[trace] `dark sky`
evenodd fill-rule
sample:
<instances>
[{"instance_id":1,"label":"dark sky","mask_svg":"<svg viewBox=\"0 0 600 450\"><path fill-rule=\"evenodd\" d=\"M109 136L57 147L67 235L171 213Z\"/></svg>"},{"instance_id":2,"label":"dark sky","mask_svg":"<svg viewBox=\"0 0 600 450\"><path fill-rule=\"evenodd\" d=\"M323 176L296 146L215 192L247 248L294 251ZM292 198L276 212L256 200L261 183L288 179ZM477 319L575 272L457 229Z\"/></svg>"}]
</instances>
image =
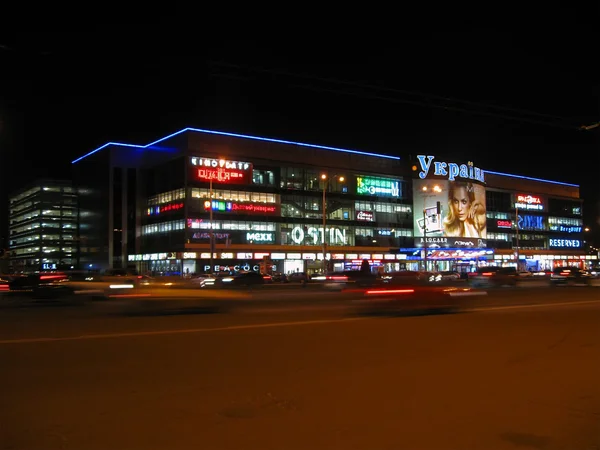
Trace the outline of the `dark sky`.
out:
<instances>
[{"instance_id":1,"label":"dark sky","mask_svg":"<svg viewBox=\"0 0 600 450\"><path fill-rule=\"evenodd\" d=\"M181 33L176 29L152 33L149 25L112 26L110 34L90 26L85 33L43 33L12 36L0 42L0 169L1 234L6 235L6 197L8 192L37 177L70 177L70 161L109 140L144 144L186 126L190 126L406 156L425 153L457 160L472 160L483 169L527 175L581 184L590 224L597 214L600 128L582 132L576 127L600 121L600 73L597 67L598 53L597 13L573 10L556 11L564 23L514 30L504 27L476 27L453 32L431 31L405 37L308 42L226 40L220 35Z\"/></svg>"}]
</instances>

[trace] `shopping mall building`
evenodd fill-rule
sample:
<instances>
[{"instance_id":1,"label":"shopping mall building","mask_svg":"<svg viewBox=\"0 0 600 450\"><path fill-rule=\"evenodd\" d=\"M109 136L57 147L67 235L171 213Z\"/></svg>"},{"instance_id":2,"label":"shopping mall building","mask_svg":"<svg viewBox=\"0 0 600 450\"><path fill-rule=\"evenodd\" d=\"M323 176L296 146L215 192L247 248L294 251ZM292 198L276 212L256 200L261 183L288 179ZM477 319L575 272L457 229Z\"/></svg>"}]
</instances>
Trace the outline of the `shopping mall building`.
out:
<instances>
[{"instance_id":1,"label":"shopping mall building","mask_svg":"<svg viewBox=\"0 0 600 450\"><path fill-rule=\"evenodd\" d=\"M374 270L419 270L426 265L429 270L467 270L479 265L517 265L529 269L545 269L560 265L586 266L590 262L583 245L582 202L577 185L489 171L469 161L440 160L434 155L417 155L414 159L281 140L188 128L145 145L109 143L73 161L74 181L79 193L79 266L92 270L133 266L143 273L188 274L228 270L262 270L261 263L272 265L273 270L283 272L337 270L359 267L363 260L369 260ZM459 228L458 204L478 205L476 226ZM465 200L455 199L461 183L466 187Z\"/></svg>"}]
</instances>

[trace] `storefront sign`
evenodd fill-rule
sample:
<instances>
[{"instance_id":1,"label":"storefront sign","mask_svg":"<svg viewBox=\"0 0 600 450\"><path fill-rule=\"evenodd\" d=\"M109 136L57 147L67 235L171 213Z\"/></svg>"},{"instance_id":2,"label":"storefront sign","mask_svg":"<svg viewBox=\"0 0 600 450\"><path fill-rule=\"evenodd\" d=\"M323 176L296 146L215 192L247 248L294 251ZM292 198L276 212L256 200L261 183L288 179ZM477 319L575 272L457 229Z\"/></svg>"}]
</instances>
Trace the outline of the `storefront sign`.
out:
<instances>
[{"instance_id":1,"label":"storefront sign","mask_svg":"<svg viewBox=\"0 0 600 450\"><path fill-rule=\"evenodd\" d=\"M232 161L224 159L217 159L198 157L191 157L190 162L194 169L195 178L200 181L213 181L217 183L230 184L247 184L252 182L252 178L253 164L248 162Z\"/></svg>"},{"instance_id":2,"label":"storefront sign","mask_svg":"<svg viewBox=\"0 0 600 450\"><path fill-rule=\"evenodd\" d=\"M260 272L260 265L256 264L256 265L245 262L241 262L243 263L228 265L215 265L212 271L217 272L238 272L242 271L249 272L249 271ZM211 265L203 265L203 272L211 272Z\"/></svg>"},{"instance_id":3,"label":"storefront sign","mask_svg":"<svg viewBox=\"0 0 600 450\"><path fill-rule=\"evenodd\" d=\"M206 200L204 203L204 209L209 212L212 204L212 211L254 214L273 215L279 213L279 205L275 204L251 203L247 203L216 200Z\"/></svg>"},{"instance_id":4,"label":"storefront sign","mask_svg":"<svg viewBox=\"0 0 600 450\"><path fill-rule=\"evenodd\" d=\"M274 243L274 232L246 232L246 241L249 243L257 242L258 243Z\"/></svg>"},{"instance_id":5,"label":"storefront sign","mask_svg":"<svg viewBox=\"0 0 600 450\"><path fill-rule=\"evenodd\" d=\"M357 177L357 194L386 197L400 197L400 190L399 181L393 179L373 177Z\"/></svg>"},{"instance_id":6,"label":"storefront sign","mask_svg":"<svg viewBox=\"0 0 600 450\"><path fill-rule=\"evenodd\" d=\"M555 225L551 225L550 228L551 231L557 231L565 233L581 233L582 231L582 227L580 226Z\"/></svg>"},{"instance_id":7,"label":"storefront sign","mask_svg":"<svg viewBox=\"0 0 600 450\"><path fill-rule=\"evenodd\" d=\"M178 202L176 203L170 203L163 205L152 206L148 208L147 213L148 216L152 215L156 215L167 212L180 210L184 208L184 202Z\"/></svg>"},{"instance_id":8,"label":"storefront sign","mask_svg":"<svg viewBox=\"0 0 600 450\"><path fill-rule=\"evenodd\" d=\"M374 217L374 213L370 211L356 211L356 220L361 221L366 221L371 222L375 221Z\"/></svg>"},{"instance_id":9,"label":"storefront sign","mask_svg":"<svg viewBox=\"0 0 600 450\"><path fill-rule=\"evenodd\" d=\"M323 244L323 228L307 227L306 233L302 226L297 226L291 230L291 237L294 243L300 245L305 244L305 238L309 239L308 245L316 245ZM327 243L331 245L344 245L347 243L346 230L333 227L327 229L328 237Z\"/></svg>"},{"instance_id":10,"label":"storefront sign","mask_svg":"<svg viewBox=\"0 0 600 450\"><path fill-rule=\"evenodd\" d=\"M522 215L518 215L518 228L524 230L534 230L541 231L545 230L544 221L544 216Z\"/></svg>"},{"instance_id":11,"label":"storefront sign","mask_svg":"<svg viewBox=\"0 0 600 450\"><path fill-rule=\"evenodd\" d=\"M208 231L204 232L197 232L193 233L192 238L192 239L197 240L209 240L210 238L211 233ZM231 235L230 233L213 233L213 239L218 240L225 240L230 239Z\"/></svg>"},{"instance_id":12,"label":"storefront sign","mask_svg":"<svg viewBox=\"0 0 600 450\"><path fill-rule=\"evenodd\" d=\"M581 248L582 246L581 240L575 239L551 239L553 238L549 239L549 247L552 248Z\"/></svg>"},{"instance_id":13,"label":"storefront sign","mask_svg":"<svg viewBox=\"0 0 600 450\"><path fill-rule=\"evenodd\" d=\"M432 156L418 155L417 158L419 162L421 170L419 173L419 178L424 179L429 175L433 165L433 176L447 177L448 180L453 181L458 177L460 178L476 180L476 181L485 182L484 177L484 171L474 166L470 160L467 164L461 164L433 161L436 157Z\"/></svg>"},{"instance_id":14,"label":"storefront sign","mask_svg":"<svg viewBox=\"0 0 600 450\"><path fill-rule=\"evenodd\" d=\"M517 194L516 197L515 208L523 209L528 210L538 210L540 211L544 209L544 206L540 197L538 196L529 195L521 194Z\"/></svg>"},{"instance_id":15,"label":"storefront sign","mask_svg":"<svg viewBox=\"0 0 600 450\"><path fill-rule=\"evenodd\" d=\"M512 228L512 220L497 220L497 227L500 228Z\"/></svg>"},{"instance_id":16,"label":"storefront sign","mask_svg":"<svg viewBox=\"0 0 600 450\"><path fill-rule=\"evenodd\" d=\"M420 237L415 239L415 246L421 248L426 246L428 249L445 248L486 248L486 242L484 239L474 238L450 237Z\"/></svg>"}]
</instances>

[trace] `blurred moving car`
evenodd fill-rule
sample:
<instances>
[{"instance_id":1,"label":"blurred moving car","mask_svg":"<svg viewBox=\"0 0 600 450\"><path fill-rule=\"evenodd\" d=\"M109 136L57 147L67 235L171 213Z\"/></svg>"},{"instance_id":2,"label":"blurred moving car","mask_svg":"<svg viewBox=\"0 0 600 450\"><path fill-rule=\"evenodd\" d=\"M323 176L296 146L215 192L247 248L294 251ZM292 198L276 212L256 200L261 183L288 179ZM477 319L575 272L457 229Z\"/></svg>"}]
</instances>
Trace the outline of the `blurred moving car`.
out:
<instances>
[{"instance_id":1,"label":"blurred moving car","mask_svg":"<svg viewBox=\"0 0 600 450\"><path fill-rule=\"evenodd\" d=\"M310 278L309 277L306 273L302 272L296 272L289 274L285 277L287 278L287 282L292 283L305 283L309 282Z\"/></svg>"},{"instance_id":2,"label":"blurred moving car","mask_svg":"<svg viewBox=\"0 0 600 450\"><path fill-rule=\"evenodd\" d=\"M590 272L582 269L569 267L558 267L553 270L550 279L551 284L557 286L585 286L589 285L594 277Z\"/></svg>"},{"instance_id":3,"label":"blurred moving car","mask_svg":"<svg viewBox=\"0 0 600 450\"><path fill-rule=\"evenodd\" d=\"M64 273L53 272L51 273L40 273L32 274L16 277L8 283L10 296L25 297L36 299L56 299L62 297L68 297L74 294L74 290L71 286L67 284L68 280L68 276Z\"/></svg>"},{"instance_id":4,"label":"blurred moving car","mask_svg":"<svg viewBox=\"0 0 600 450\"><path fill-rule=\"evenodd\" d=\"M218 274L211 278L206 279L203 286L208 288L212 287L219 288L250 287L263 285L270 281L270 276L261 274L253 271L246 271L242 272L238 272L234 274Z\"/></svg>"},{"instance_id":5,"label":"blurred moving car","mask_svg":"<svg viewBox=\"0 0 600 450\"><path fill-rule=\"evenodd\" d=\"M446 286L428 282L423 284L405 285L386 285L369 287L364 290L364 298L355 302L356 312L360 314L386 314L415 313L419 314L428 313L448 313L457 312L463 307L462 297L478 295L485 295L486 291L479 291L467 286Z\"/></svg>"},{"instance_id":6,"label":"blurred moving car","mask_svg":"<svg viewBox=\"0 0 600 450\"><path fill-rule=\"evenodd\" d=\"M371 286L382 283L382 278L375 274L368 272L357 270L345 270L347 271L333 272L329 272L324 275L318 275L311 278L311 282L320 283L327 289L340 290L348 288L358 288Z\"/></svg>"},{"instance_id":7,"label":"blurred moving car","mask_svg":"<svg viewBox=\"0 0 600 450\"><path fill-rule=\"evenodd\" d=\"M469 274L469 284L474 287L509 287L516 286L518 274L515 267L505 267L489 266L487 267L479 267L476 271Z\"/></svg>"}]
</instances>

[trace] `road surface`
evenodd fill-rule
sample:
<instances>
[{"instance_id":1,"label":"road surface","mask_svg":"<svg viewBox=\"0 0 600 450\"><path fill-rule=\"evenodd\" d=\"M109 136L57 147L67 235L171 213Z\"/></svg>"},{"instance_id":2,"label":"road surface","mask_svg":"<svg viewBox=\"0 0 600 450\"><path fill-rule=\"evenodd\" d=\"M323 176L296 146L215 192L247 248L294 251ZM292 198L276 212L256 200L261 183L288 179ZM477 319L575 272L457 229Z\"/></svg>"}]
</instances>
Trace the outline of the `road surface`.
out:
<instances>
[{"instance_id":1,"label":"road surface","mask_svg":"<svg viewBox=\"0 0 600 450\"><path fill-rule=\"evenodd\" d=\"M327 449L494 450L498 449L591 450L600 449L600 297L595 289L564 289L550 294L544 291L510 292L472 300L462 314L379 318L355 316L343 308L308 308L313 302L289 304L281 308L243 308L227 314L147 315L116 314L94 307L1 309L0 315L0 449L30 449L34 450L177 449Z\"/></svg>"}]
</instances>

